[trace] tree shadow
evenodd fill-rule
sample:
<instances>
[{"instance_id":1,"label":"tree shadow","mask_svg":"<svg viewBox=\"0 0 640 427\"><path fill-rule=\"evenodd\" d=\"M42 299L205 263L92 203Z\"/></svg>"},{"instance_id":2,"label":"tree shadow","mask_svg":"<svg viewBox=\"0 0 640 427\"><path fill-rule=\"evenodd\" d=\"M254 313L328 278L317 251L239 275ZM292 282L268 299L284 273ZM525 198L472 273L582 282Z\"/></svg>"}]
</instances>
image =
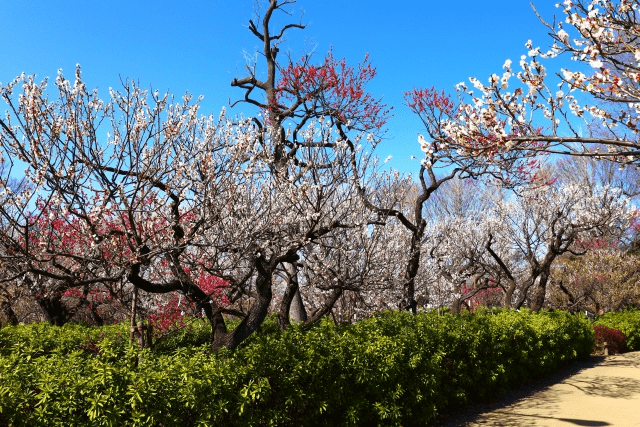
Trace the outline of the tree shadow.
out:
<instances>
[{"instance_id":1,"label":"tree shadow","mask_svg":"<svg viewBox=\"0 0 640 427\"><path fill-rule=\"evenodd\" d=\"M615 376L598 376L590 377L582 376L577 378L567 379L562 383L574 387L587 395L594 396L622 399L629 399L634 394L640 393L640 380Z\"/></svg>"}]
</instances>

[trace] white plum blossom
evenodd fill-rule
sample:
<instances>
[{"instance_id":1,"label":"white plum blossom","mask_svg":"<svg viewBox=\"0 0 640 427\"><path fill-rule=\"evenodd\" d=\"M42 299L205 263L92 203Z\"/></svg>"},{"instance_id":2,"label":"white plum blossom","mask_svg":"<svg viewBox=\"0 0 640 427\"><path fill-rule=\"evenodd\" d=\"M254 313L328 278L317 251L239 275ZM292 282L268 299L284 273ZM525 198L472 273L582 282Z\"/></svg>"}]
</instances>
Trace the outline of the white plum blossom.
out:
<instances>
[{"instance_id":1,"label":"white plum blossom","mask_svg":"<svg viewBox=\"0 0 640 427\"><path fill-rule=\"evenodd\" d=\"M566 44L569 42L569 37L568 33L564 30L560 29L557 34L560 40L561 41Z\"/></svg>"},{"instance_id":2,"label":"white plum blossom","mask_svg":"<svg viewBox=\"0 0 640 427\"><path fill-rule=\"evenodd\" d=\"M594 68L601 68L603 65L602 61L598 60L593 60L589 62L589 65Z\"/></svg>"},{"instance_id":3,"label":"white plum blossom","mask_svg":"<svg viewBox=\"0 0 640 427\"><path fill-rule=\"evenodd\" d=\"M511 167L514 156L534 156L539 152L562 154L596 156L624 164L640 165L640 145L637 137L640 131L640 40L638 36L636 17L628 11L638 9L638 2L623 0L566 1L563 6L566 22L544 23L550 30L551 50L543 56L530 39L525 44L527 51L519 60L520 70L511 74L511 60L504 62L505 73L500 77L496 74L489 75L489 86L483 85L477 77L468 79L479 92L473 93L461 84L457 85L457 112L437 115L425 110L420 112L422 121L430 126L430 134L434 140L444 140L459 153L468 153L470 157L483 156L478 162L489 162L497 166L503 160L505 166ZM554 65L554 58L562 55L570 57L584 66L573 69L557 67L557 72L548 73L547 68ZM606 130L597 138L591 138L578 130L596 127ZM600 143L615 149L597 155L595 148ZM570 33L578 36L572 39Z\"/></svg>"}]
</instances>

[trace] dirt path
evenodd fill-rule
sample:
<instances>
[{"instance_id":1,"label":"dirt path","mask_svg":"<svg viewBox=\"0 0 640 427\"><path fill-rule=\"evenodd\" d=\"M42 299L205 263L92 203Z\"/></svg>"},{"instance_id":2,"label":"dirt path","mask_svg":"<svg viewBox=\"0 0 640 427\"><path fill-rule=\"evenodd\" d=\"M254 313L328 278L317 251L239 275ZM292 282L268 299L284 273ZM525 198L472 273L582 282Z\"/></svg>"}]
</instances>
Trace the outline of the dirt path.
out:
<instances>
[{"instance_id":1,"label":"dirt path","mask_svg":"<svg viewBox=\"0 0 640 427\"><path fill-rule=\"evenodd\" d=\"M640 426L640 352L631 352L620 355L593 357L586 361L575 364L526 388L502 397L488 405L481 405L465 409L459 413L442 419L431 425L438 426L465 426L469 427L488 426L543 426L547 427L564 426L613 426L636 427Z\"/></svg>"}]
</instances>

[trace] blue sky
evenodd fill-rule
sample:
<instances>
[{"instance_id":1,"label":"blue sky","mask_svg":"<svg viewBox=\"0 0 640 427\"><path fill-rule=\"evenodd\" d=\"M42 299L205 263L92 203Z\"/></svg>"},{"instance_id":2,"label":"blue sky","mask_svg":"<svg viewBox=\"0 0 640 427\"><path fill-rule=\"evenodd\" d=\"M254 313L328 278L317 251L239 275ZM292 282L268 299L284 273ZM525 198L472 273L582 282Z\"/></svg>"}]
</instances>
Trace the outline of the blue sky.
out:
<instances>
[{"instance_id":1,"label":"blue sky","mask_svg":"<svg viewBox=\"0 0 640 427\"><path fill-rule=\"evenodd\" d=\"M22 72L53 79L60 67L68 78L72 78L76 63L81 64L85 83L107 97L109 87L118 88L120 76L137 80L144 86L180 95L187 91L196 95L204 95L201 112L218 114L222 106L242 95L240 90L231 88L229 84L234 77L244 77L244 52L252 54L259 43L246 27L255 5L253 0L112 1L46 0L5 1L0 37L3 42L3 57L0 63L0 82L6 83ZM335 57L344 57L354 66L368 53L379 74L369 87L372 93L394 107L394 117L388 124L388 139L379 146L376 152L382 158L392 155L391 166L406 172L418 170L418 162L409 160L411 155L421 156L416 134L421 130L421 123L403 104L402 93L415 87L437 87L453 93L455 84L474 76L485 82L492 73L500 73L505 59L510 58L515 62L527 51L523 44L529 39L546 49L550 39L526 0L388 1L336 0L311 1L300 0L290 7L296 21L304 10L303 23L309 24L304 31L292 30L280 51L290 50L296 58L306 50L316 49L318 62L329 48L333 47ZM547 21L562 12L554 7L557 0L538 0L533 3ZM238 105L230 113L252 113L248 106ZM290 18L281 15L276 22L284 22Z\"/></svg>"}]
</instances>

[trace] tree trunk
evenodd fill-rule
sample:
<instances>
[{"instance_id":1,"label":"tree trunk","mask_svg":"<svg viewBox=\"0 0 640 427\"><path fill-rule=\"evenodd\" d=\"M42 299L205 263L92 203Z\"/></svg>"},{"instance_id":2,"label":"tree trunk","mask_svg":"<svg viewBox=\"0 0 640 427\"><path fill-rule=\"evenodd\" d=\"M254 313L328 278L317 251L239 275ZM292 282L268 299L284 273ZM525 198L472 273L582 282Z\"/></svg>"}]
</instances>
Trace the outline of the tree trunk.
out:
<instances>
[{"instance_id":1,"label":"tree trunk","mask_svg":"<svg viewBox=\"0 0 640 427\"><path fill-rule=\"evenodd\" d=\"M576 300L575 296L565 287L562 280L561 279L558 285L561 290L568 298L569 302L568 311L573 312L571 313L575 312Z\"/></svg>"},{"instance_id":2,"label":"tree trunk","mask_svg":"<svg viewBox=\"0 0 640 427\"><path fill-rule=\"evenodd\" d=\"M462 298L456 298L452 303L450 309L451 307L451 314L457 314L461 312L463 304L464 299Z\"/></svg>"},{"instance_id":3,"label":"tree trunk","mask_svg":"<svg viewBox=\"0 0 640 427\"><path fill-rule=\"evenodd\" d=\"M322 306L314 311L307 321L303 325L303 329L307 329L313 324L318 322L325 316L332 312L333 307L337 301L343 294L344 290L341 288L337 288L333 290L331 295L327 298Z\"/></svg>"},{"instance_id":4,"label":"tree trunk","mask_svg":"<svg viewBox=\"0 0 640 427\"><path fill-rule=\"evenodd\" d=\"M104 320L102 316L98 313L96 308L94 304L90 302L89 310L90 316L92 320L96 325L97 326L104 326Z\"/></svg>"},{"instance_id":5,"label":"tree trunk","mask_svg":"<svg viewBox=\"0 0 640 427\"><path fill-rule=\"evenodd\" d=\"M307 322L308 316L302 300L299 288L298 273L297 267L291 263L284 263L285 268L287 271L289 280L294 283L293 287L295 291L290 305L289 314L294 323Z\"/></svg>"},{"instance_id":6,"label":"tree trunk","mask_svg":"<svg viewBox=\"0 0 640 427\"><path fill-rule=\"evenodd\" d=\"M294 295L291 303L290 312L291 319L296 323L299 323L307 321L308 315L306 310L298 287Z\"/></svg>"},{"instance_id":7,"label":"tree trunk","mask_svg":"<svg viewBox=\"0 0 640 427\"><path fill-rule=\"evenodd\" d=\"M42 310L46 321L53 326L60 326L64 325L67 321L67 311L62 302L60 297L45 297L36 299L37 303Z\"/></svg>"},{"instance_id":8,"label":"tree trunk","mask_svg":"<svg viewBox=\"0 0 640 427\"><path fill-rule=\"evenodd\" d=\"M137 303L138 299L138 288L134 286L133 291L133 295L131 308L130 321L130 338L128 342L133 343L134 341L136 330Z\"/></svg>"},{"instance_id":9,"label":"tree trunk","mask_svg":"<svg viewBox=\"0 0 640 427\"><path fill-rule=\"evenodd\" d=\"M7 301L3 301L0 305L0 310L6 319L7 323L7 325L18 325L19 322L17 317L11 306L11 304Z\"/></svg>"},{"instance_id":10,"label":"tree trunk","mask_svg":"<svg viewBox=\"0 0 640 427\"><path fill-rule=\"evenodd\" d=\"M299 292L298 271L296 266L291 263L283 263L286 273L286 287L280 305L278 313L278 321L279 329L282 331L290 325L291 319L295 323L299 323L307 321L308 316Z\"/></svg>"},{"instance_id":11,"label":"tree trunk","mask_svg":"<svg viewBox=\"0 0 640 427\"><path fill-rule=\"evenodd\" d=\"M513 295L516 289L516 285L515 281L510 281L509 286L505 293L504 302L504 307L508 309L512 308L513 304Z\"/></svg>"},{"instance_id":12,"label":"tree trunk","mask_svg":"<svg viewBox=\"0 0 640 427\"><path fill-rule=\"evenodd\" d=\"M545 273L541 274L536 294L533 299L532 303L531 310L536 312L541 310L543 308L546 296L546 286L548 282L548 274Z\"/></svg>"},{"instance_id":13,"label":"tree trunk","mask_svg":"<svg viewBox=\"0 0 640 427\"><path fill-rule=\"evenodd\" d=\"M527 285L522 288L521 293L516 303L515 308L515 309L519 310L524 304L525 302L530 288L535 285L537 278L539 277L537 272L533 272L527 281Z\"/></svg>"},{"instance_id":14,"label":"tree trunk","mask_svg":"<svg viewBox=\"0 0 640 427\"><path fill-rule=\"evenodd\" d=\"M401 309L410 310L414 316L417 312L417 303L415 299L415 280L417 276L420 264L421 248L421 243L424 235L425 221L421 218L417 218L420 220L418 228L413 232L410 249L411 256L408 262L405 277L405 283L403 300Z\"/></svg>"},{"instance_id":15,"label":"tree trunk","mask_svg":"<svg viewBox=\"0 0 640 427\"><path fill-rule=\"evenodd\" d=\"M272 298L272 276L273 272L270 268L266 270L263 265L263 268L259 268L256 280L256 297L253 305L250 310L248 315L242 321L238 327L231 332L223 333L216 331L212 345L212 349L216 350L224 346L230 349L234 348L257 329L263 322L267 315Z\"/></svg>"}]
</instances>

